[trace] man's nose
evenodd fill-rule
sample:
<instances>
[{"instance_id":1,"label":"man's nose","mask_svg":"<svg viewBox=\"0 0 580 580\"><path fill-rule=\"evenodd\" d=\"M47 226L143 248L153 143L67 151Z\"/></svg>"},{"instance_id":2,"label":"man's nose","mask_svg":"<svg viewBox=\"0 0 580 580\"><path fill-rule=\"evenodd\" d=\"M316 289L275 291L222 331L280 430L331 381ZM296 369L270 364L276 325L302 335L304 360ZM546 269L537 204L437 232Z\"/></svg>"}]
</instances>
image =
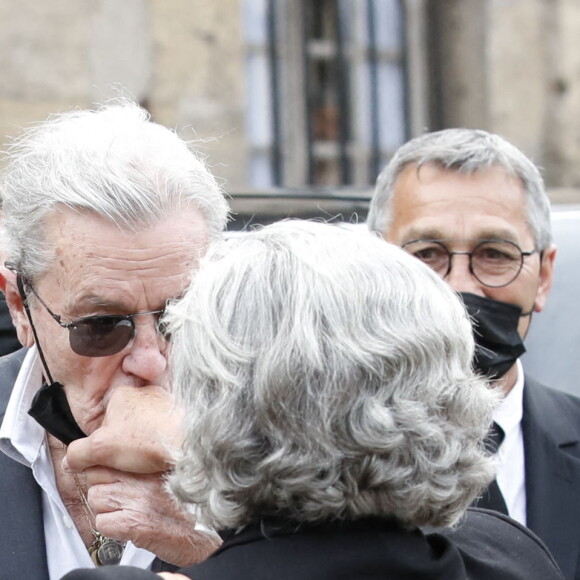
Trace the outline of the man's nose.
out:
<instances>
[{"instance_id":1,"label":"man's nose","mask_svg":"<svg viewBox=\"0 0 580 580\"><path fill-rule=\"evenodd\" d=\"M456 292L467 292L480 295L483 295L482 285L472 273L470 270L470 257L466 254L452 254L450 257L450 272L445 276L445 280Z\"/></svg>"},{"instance_id":2,"label":"man's nose","mask_svg":"<svg viewBox=\"0 0 580 580\"><path fill-rule=\"evenodd\" d=\"M136 334L129 351L123 360L122 368L125 373L143 380L148 384L157 381L163 374L167 367L167 361L166 357L167 343L157 330L156 320L154 316L147 316L140 319L136 324Z\"/></svg>"}]
</instances>

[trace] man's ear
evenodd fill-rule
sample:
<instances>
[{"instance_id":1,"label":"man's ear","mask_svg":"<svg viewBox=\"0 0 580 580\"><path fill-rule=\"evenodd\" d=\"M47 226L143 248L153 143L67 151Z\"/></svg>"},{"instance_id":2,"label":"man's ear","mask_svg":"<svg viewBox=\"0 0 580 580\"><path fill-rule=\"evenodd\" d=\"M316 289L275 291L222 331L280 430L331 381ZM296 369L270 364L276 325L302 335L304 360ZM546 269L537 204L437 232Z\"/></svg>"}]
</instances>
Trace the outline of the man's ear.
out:
<instances>
[{"instance_id":1,"label":"man's ear","mask_svg":"<svg viewBox=\"0 0 580 580\"><path fill-rule=\"evenodd\" d=\"M7 305L20 342L25 346L29 347L34 344L34 339L28 318L25 311L23 302L17 287L16 277L16 273L10 270L4 266L0 266L0 289L5 295Z\"/></svg>"},{"instance_id":2,"label":"man's ear","mask_svg":"<svg viewBox=\"0 0 580 580\"><path fill-rule=\"evenodd\" d=\"M542 256L540 266L539 284L534 304L534 312L541 312L545 307L548 295L552 287L554 267L557 250L556 246L552 244L542 252Z\"/></svg>"}]
</instances>

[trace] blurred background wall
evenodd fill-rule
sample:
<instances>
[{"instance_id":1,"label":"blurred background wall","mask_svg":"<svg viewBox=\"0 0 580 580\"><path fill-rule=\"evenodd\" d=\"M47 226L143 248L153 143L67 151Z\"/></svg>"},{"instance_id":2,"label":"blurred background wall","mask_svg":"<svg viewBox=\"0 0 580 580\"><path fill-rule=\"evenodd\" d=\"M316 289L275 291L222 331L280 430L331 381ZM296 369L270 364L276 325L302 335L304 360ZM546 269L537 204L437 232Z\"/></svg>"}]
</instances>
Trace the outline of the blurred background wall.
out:
<instances>
[{"instance_id":1,"label":"blurred background wall","mask_svg":"<svg viewBox=\"0 0 580 580\"><path fill-rule=\"evenodd\" d=\"M280 187L299 190L309 186L368 188L397 145L422 131L454 126L483 128L501 134L524 150L543 170L554 202L580 202L580 2L576 0L212 0L0 0L0 137L3 142L49 114L100 102L125 92L149 110L154 120L173 128L188 140L197 138L212 167L231 193Z\"/></svg>"}]
</instances>

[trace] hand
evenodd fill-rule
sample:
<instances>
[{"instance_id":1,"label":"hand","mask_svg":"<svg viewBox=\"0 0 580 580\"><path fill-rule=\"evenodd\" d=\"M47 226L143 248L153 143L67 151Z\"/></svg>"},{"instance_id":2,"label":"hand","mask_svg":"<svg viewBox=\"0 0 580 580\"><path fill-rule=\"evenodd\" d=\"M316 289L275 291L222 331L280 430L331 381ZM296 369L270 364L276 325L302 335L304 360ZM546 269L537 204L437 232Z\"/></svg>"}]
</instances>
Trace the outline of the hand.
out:
<instances>
[{"instance_id":1,"label":"hand","mask_svg":"<svg viewBox=\"0 0 580 580\"><path fill-rule=\"evenodd\" d=\"M96 529L104 535L133 543L156 554L161 559L179 566L192 565L206 558L221 543L217 535L195 530L195 517L181 511L165 489L165 473L172 465L172 452L181 445L181 414L175 407L170 394L159 386L119 387L112 391L102 425L86 438L74 441L69 446L61 467L66 471L86 474L88 489L87 498L96 518Z\"/></svg>"},{"instance_id":2,"label":"hand","mask_svg":"<svg viewBox=\"0 0 580 580\"><path fill-rule=\"evenodd\" d=\"M114 389L108 401L103 424L88 437L74 441L69 446L63 464L64 470L79 473L92 466L105 466L132 473L155 473L167 470L172 466L172 452L181 446L181 428L182 412L175 407L171 394L164 389L156 386L134 387L127 386Z\"/></svg>"},{"instance_id":3,"label":"hand","mask_svg":"<svg viewBox=\"0 0 580 580\"><path fill-rule=\"evenodd\" d=\"M165 580L190 580L192 579L188 577L181 574L177 573L162 572L162 573L157 574Z\"/></svg>"},{"instance_id":4,"label":"hand","mask_svg":"<svg viewBox=\"0 0 580 580\"><path fill-rule=\"evenodd\" d=\"M192 565L205 559L222 543L216 533L195 530L196 521L194 516L182 510L166 491L164 474L133 474L100 467L92 467L85 471L88 488L87 500L95 516L95 527L103 535L125 541L132 541L136 546L149 550L165 561L181 567Z\"/></svg>"}]
</instances>

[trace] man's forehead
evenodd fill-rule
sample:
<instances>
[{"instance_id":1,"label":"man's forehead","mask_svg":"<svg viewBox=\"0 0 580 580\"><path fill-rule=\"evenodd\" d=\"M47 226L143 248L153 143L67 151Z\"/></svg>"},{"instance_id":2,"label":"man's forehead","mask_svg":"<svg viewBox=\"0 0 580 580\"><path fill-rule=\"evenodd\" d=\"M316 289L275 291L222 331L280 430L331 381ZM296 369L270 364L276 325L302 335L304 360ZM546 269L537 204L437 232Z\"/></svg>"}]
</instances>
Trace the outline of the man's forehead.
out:
<instances>
[{"instance_id":1,"label":"man's forehead","mask_svg":"<svg viewBox=\"0 0 580 580\"><path fill-rule=\"evenodd\" d=\"M150 227L133 231L123 231L113 224L93 216L69 214L54 220L51 233L55 249L54 262L44 278L53 286L60 287L76 305L80 301L87 305L114 307L116 302L122 305L138 301L138 296L145 293L157 302L176 297L182 292L189 280L192 271L205 251L208 243L207 227L200 213L193 209L191 214L184 212L160 221Z\"/></svg>"},{"instance_id":2,"label":"man's forehead","mask_svg":"<svg viewBox=\"0 0 580 580\"><path fill-rule=\"evenodd\" d=\"M91 212L66 209L54 212L46 220L47 241L55 247L57 255L72 255L83 253L93 256L101 252L104 258L121 257L139 259L141 254L146 258L149 252L155 258L155 250L160 247L175 248L193 248L204 251L209 241L208 227L200 210L193 208L172 212L167 215L154 219L150 223L139 226L118 225L113 221L106 219ZM166 256L169 261L173 258L169 251Z\"/></svg>"},{"instance_id":3,"label":"man's forehead","mask_svg":"<svg viewBox=\"0 0 580 580\"><path fill-rule=\"evenodd\" d=\"M467 238L483 239L500 238L517 242L528 229L525 194L521 181L511 176L500 166L471 173L462 173L458 171L439 167L433 164L426 164L417 172L416 165L410 165L402 172L397 180L391 209L392 213L390 232L404 233L405 239L422 238Z\"/></svg>"},{"instance_id":4,"label":"man's forehead","mask_svg":"<svg viewBox=\"0 0 580 580\"><path fill-rule=\"evenodd\" d=\"M57 300L65 314L73 318L95 313L128 314L141 311L163 309L168 301L178 299L188 286L193 268L178 262L173 269L156 269L124 271L119 268L112 273L108 268L95 267L91 264L81 270L65 272L56 270L48 274L41 291L48 294L53 305Z\"/></svg>"}]
</instances>

